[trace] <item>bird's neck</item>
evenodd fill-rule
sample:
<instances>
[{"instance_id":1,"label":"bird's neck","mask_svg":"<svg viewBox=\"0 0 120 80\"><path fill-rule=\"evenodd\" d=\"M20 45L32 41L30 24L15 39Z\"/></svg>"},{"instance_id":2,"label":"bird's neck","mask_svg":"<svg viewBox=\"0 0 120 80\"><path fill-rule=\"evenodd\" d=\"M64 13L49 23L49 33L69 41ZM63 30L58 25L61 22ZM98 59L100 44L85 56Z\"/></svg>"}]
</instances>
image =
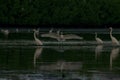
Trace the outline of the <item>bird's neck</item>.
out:
<instances>
[{"instance_id":1,"label":"bird's neck","mask_svg":"<svg viewBox=\"0 0 120 80\"><path fill-rule=\"evenodd\" d=\"M110 37L112 37L112 28L110 31Z\"/></svg>"},{"instance_id":2,"label":"bird's neck","mask_svg":"<svg viewBox=\"0 0 120 80\"><path fill-rule=\"evenodd\" d=\"M49 33L52 33L53 30L50 30Z\"/></svg>"},{"instance_id":3,"label":"bird's neck","mask_svg":"<svg viewBox=\"0 0 120 80\"><path fill-rule=\"evenodd\" d=\"M57 31L57 35L61 34L59 33L61 32Z\"/></svg>"},{"instance_id":4,"label":"bird's neck","mask_svg":"<svg viewBox=\"0 0 120 80\"><path fill-rule=\"evenodd\" d=\"M95 35L95 38L97 38L97 32Z\"/></svg>"},{"instance_id":5,"label":"bird's neck","mask_svg":"<svg viewBox=\"0 0 120 80\"><path fill-rule=\"evenodd\" d=\"M36 39L36 33L34 31L34 39Z\"/></svg>"}]
</instances>

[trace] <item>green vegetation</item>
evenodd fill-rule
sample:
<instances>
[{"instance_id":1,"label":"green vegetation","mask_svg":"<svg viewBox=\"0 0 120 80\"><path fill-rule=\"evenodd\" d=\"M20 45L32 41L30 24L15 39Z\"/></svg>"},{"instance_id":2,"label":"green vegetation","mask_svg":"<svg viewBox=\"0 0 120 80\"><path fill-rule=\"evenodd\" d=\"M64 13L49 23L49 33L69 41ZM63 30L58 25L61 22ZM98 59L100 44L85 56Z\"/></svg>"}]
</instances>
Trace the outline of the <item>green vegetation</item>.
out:
<instances>
[{"instance_id":1,"label":"green vegetation","mask_svg":"<svg viewBox=\"0 0 120 80\"><path fill-rule=\"evenodd\" d=\"M73 24L92 24L96 25L111 24L116 24L120 22L120 15L119 17L120 11L120 0L83 0L1 0L0 3L0 23L5 24L27 24L36 25L43 24L41 25L48 24L64 24L68 25Z\"/></svg>"}]
</instances>

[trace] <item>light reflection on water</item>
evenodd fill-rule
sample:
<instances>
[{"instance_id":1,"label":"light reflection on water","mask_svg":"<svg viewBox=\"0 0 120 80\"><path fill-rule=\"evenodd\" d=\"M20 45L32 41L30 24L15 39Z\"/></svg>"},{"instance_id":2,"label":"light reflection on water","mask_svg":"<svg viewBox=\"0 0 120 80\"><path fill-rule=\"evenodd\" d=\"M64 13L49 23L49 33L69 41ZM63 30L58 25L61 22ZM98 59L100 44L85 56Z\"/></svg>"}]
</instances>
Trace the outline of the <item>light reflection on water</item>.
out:
<instances>
[{"instance_id":1,"label":"light reflection on water","mask_svg":"<svg viewBox=\"0 0 120 80\"><path fill-rule=\"evenodd\" d=\"M25 31L27 30L22 30L17 33L13 30L12 31L8 36L7 38L3 37L2 32L0 35L1 36L0 43L1 46L0 51L0 80L120 80L120 63L119 46L112 46L111 43L109 36L109 32L105 32L108 31L105 29L103 30L78 30L78 32L74 31L66 30L62 30L68 33L76 33L86 38L83 39L85 40L70 40L63 42L59 42L55 40L49 39L40 38L43 42L44 46L36 46L34 41L32 29L27 32ZM99 36L104 40L104 44L102 45L97 45L95 40L94 37L94 31L98 31L99 32ZM115 34L114 33L115 36L119 38L120 37L116 35L120 33L116 30ZM44 30L41 33L47 32L49 30ZM79 31L81 32L80 34Z\"/></svg>"},{"instance_id":2,"label":"light reflection on water","mask_svg":"<svg viewBox=\"0 0 120 80\"><path fill-rule=\"evenodd\" d=\"M21 46L1 47L0 52L0 60L1 66L0 65L1 70L0 73L0 79L4 79L7 80L11 79L12 80L16 79L21 80L29 80L27 79L34 80L40 79L43 80L73 80L94 80L99 79L106 80L110 80L110 78L117 80L118 79L119 80L120 79L119 74L120 65L119 61L119 47L105 47L101 45L94 45L92 46L32 46L27 47Z\"/></svg>"}]
</instances>

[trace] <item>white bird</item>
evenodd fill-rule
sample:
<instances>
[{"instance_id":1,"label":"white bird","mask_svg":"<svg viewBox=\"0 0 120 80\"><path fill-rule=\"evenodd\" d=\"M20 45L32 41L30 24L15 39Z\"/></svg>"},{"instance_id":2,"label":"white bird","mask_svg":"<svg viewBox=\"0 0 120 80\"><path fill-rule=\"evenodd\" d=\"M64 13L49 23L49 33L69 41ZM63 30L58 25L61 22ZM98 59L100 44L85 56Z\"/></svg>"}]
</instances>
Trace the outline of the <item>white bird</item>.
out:
<instances>
[{"instance_id":1,"label":"white bird","mask_svg":"<svg viewBox=\"0 0 120 80\"><path fill-rule=\"evenodd\" d=\"M57 31L57 33L53 33L52 30L54 29L52 29L48 32L50 33L44 34L42 34L41 37L48 37L56 39L59 41L65 41L67 39L82 39L84 38L74 34L69 34L63 35L62 31L60 35L60 30Z\"/></svg>"},{"instance_id":2,"label":"white bird","mask_svg":"<svg viewBox=\"0 0 120 80\"><path fill-rule=\"evenodd\" d=\"M16 29L16 33L20 32L19 31L17 27Z\"/></svg>"},{"instance_id":3,"label":"white bird","mask_svg":"<svg viewBox=\"0 0 120 80\"><path fill-rule=\"evenodd\" d=\"M115 45L119 45L119 41L112 35L112 27L108 28L110 29L110 37L112 41L112 44Z\"/></svg>"},{"instance_id":4,"label":"white bird","mask_svg":"<svg viewBox=\"0 0 120 80\"><path fill-rule=\"evenodd\" d=\"M95 38L98 44L103 44L103 42L98 36L97 38L97 33L95 31Z\"/></svg>"},{"instance_id":5,"label":"white bird","mask_svg":"<svg viewBox=\"0 0 120 80\"><path fill-rule=\"evenodd\" d=\"M53 28L52 27L49 31L49 33L52 33L53 32Z\"/></svg>"},{"instance_id":6,"label":"white bird","mask_svg":"<svg viewBox=\"0 0 120 80\"><path fill-rule=\"evenodd\" d=\"M36 36L37 33L35 29L34 31L34 38L37 45L43 45L43 44Z\"/></svg>"},{"instance_id":7,"label":"white bird","mask_svg":"<svg viewBox=\"0 0 120 80\"><path fill-rule=\"evenodd\" d=\"M54 33L52 28L49 32L50 33L42 34L41 37L47 37L51 38L56 39L59 41L60 35L59 36L60 30L57 31L57 33Z\"/></svg>"},{"instance_id":8,"label":"white bird","mask_svg":"<svg viewBox=\"0 0 120 80\"><path fill-rule=\"evenodd\" d=\"M74 34L67 34L63 35L62 31L60 37L61 41L64 41L68 39L80 39L80 40L84 38Z\"/></svg>"},{"instance_id":9,"label":"white bird","mask_svg":"<svg viewBox=\"0 0 120 80\"><path fill-rule=\"evenodd\" d=\"M3 28L1 31L7 38L9 34L9 30L5 29L7 30L3 30Z\"/></svg>"},{"instance_id":10,"label":"white bird","mask_svg":"<svg viewBox=\"0 0 120 80\"><path fill-rule=\"evenodd\" d=\"M6 35L10 34L9 33L9 30L3 30L3 29L0 31Z\"/></svg>"},{"instance_id":11,"label":"white bird","mask_svg":"<svg viewBox=\"0 0 120 80\"><path fill-rule=\"evenodd\" d=\"M39 34L39 29L35 30L37 29L33 29L33 31L35 31L38 36Z\"/></svg>"}]
</instances>

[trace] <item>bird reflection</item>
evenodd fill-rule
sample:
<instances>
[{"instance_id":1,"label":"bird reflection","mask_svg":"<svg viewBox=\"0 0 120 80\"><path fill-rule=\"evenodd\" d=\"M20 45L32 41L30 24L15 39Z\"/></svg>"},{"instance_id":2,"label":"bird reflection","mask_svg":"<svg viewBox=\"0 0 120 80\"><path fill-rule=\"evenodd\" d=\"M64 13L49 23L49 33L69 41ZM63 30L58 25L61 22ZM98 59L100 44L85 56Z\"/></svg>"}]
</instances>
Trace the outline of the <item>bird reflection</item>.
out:
<instances>
[{"instance_id":1,"label":"bird reflection","mask_svg":"<svg viewBox=\"0 0 120 80\"><path fill-rule=\"evenodd\" d=\"M67 50L79 50L83 47L79 46L64 46L58 45L60 46L47 46L44 48L50 48L55 50L59 52L63 52Z\"/></svg>"},{"instance_id":2,"label":"bird reflection","mask_svg":"<svg viewBox=\"0 0 120 80\"><path fill-rule=\"evenodd\" d=\"M97 59L97 57L101 54L103 47L103 45L97 45L95 49L95 59Z\"/></svg>"},{"instance_id":3,"label":"bird reflection","mask_svg":"<svg viewBox=\"0 0 120 80\"><path fill-rule=\"evenodd\" d=\"M34 62L34 67L36 67L36 58L37 60L40 55L41 55L43 48L44 47L40 46L36 48L34 55L34 60L33 64Z\"/></svg>"},{"instance_id":4,"label":"bird reflection","mask_svg":"<svg viewBox=\"0 0 120 80\"><path fill-rule=\"evenodd\" d=\"M64 60L59 60L58 62L57 60L57 64L58 70L59 68L61 72L62 72L64 68L65 62Z\"/></svg>"},{"instance_id":5,"label":"bird reflection","mask_svg":"<svg viewBox=\"0 0 120 80\"><path fill-rule=\"evenodd\" d=\"M112 70L113 59L114 61L119 54L119 48L117 47L118 48L114 48L111 50L110 59L110 70Z\"/></svg>"}]
</instances>

